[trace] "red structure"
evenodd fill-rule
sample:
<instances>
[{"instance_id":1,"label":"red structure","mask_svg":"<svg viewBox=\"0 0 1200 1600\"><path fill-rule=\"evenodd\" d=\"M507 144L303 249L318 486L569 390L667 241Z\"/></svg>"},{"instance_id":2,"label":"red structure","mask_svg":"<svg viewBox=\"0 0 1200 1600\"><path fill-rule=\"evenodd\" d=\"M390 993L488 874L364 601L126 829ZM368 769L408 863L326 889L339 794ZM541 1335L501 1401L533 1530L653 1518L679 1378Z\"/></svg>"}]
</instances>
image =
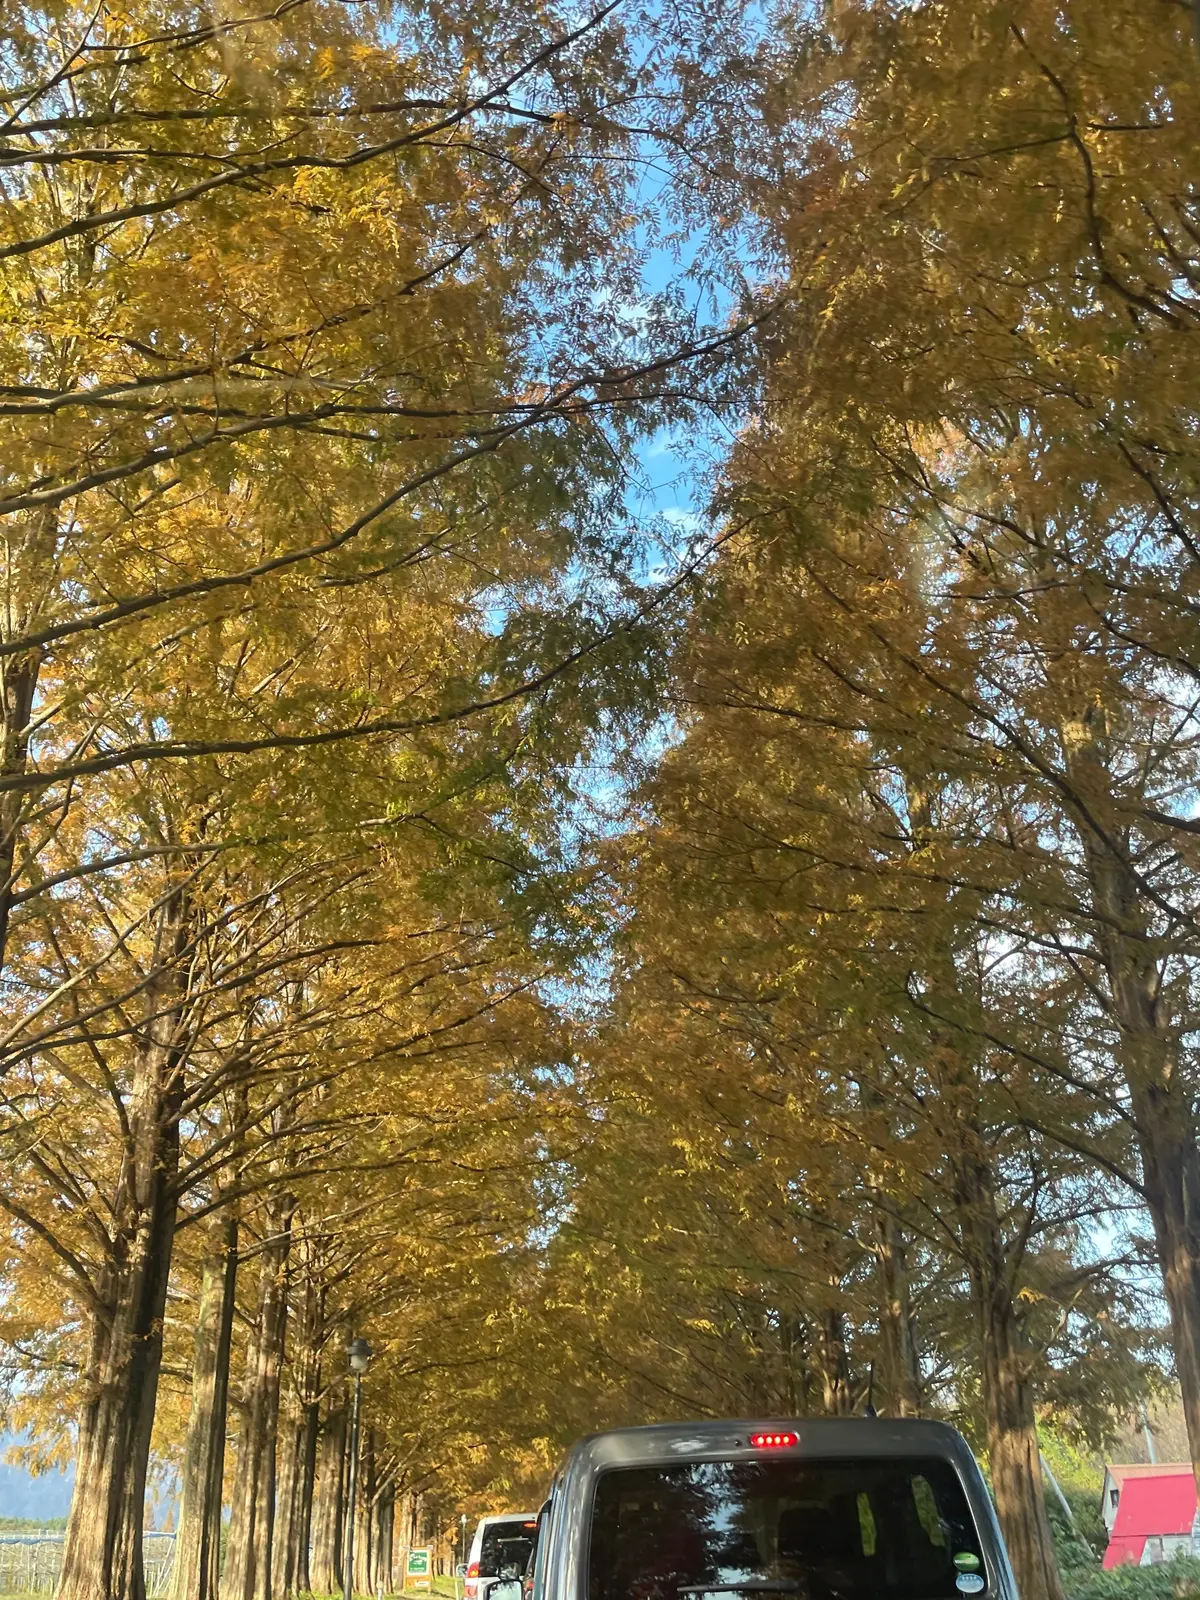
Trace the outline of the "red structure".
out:
<instances>
[{"instance_id":1,"label":"red structure","mask_svg":"<svg viewBox=\"0 0 1200 1600\"><path fill-rule=\"evenodd\" d=\"M1136 1468L1124 1468L1103 1566L1107 1569L1121 1564L1152 1565L1179 1554L1200 1554L1200 1519L1195 1478L1189 1466L1140 1474Z\"/></svg>"}]
</instances>

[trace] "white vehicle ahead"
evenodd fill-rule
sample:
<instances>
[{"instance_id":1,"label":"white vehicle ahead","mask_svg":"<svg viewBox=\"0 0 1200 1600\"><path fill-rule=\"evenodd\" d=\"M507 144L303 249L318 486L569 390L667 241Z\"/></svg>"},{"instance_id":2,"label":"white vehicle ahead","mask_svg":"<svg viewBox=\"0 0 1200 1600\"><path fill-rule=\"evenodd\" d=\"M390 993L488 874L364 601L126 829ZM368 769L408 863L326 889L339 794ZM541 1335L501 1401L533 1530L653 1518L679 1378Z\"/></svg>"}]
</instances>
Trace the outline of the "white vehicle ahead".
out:
<instances>
[{"instance_id":1,"label":"white vehicle ahead","mask_svg":"<svg viewBox=\"0 0 1200 1600\"><path fill-rule=\"evenodd\" d=\"M516 1513L483 1517L477 1526L471 1545L465 1583L465 1600L486 1600L493 1585L504 1580L522 1579L536 1536L538 1523L536 1513Z\"/></svg>"}]
</instances>

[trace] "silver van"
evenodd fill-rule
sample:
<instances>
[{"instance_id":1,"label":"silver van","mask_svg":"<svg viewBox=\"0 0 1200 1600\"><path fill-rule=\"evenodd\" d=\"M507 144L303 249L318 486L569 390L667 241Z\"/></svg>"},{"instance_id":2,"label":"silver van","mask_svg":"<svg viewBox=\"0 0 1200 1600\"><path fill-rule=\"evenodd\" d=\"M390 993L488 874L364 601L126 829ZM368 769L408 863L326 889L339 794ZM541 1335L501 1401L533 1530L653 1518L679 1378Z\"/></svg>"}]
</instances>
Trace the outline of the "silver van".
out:
<instances>
[{"instance_id":1,"label":"silver van","mask_svg":"<svg viewBox=\"0 0 1200 1600\"><path fill-rule=\"evenodd\" d=\"M585 1438L568 1454L539 1516L532 1600L702 1600L706 1597L780 1596L811 1600L1017 1600L1016 1587L989 1496L974 1457L956 1430L931 1420L846 1419L715 1421L625 1429ZM489 1600L521 1600L520 1584L503 1583L494 1587Z\"/></svg>"}]
</instances>

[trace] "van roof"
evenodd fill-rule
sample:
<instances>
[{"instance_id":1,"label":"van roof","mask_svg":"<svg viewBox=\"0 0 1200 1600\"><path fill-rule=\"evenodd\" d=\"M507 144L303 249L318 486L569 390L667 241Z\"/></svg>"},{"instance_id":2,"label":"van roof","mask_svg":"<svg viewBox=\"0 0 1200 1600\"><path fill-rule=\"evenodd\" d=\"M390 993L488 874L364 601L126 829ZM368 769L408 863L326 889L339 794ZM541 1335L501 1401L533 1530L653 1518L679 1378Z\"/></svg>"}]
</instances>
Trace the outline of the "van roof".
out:
<instances>
[{"instance_id":1,"label":"van roof","mask_svg":"<svg viewBox=\"0 0 1200 1600\"><path fill-rule=\"evenodd\" d=\"M780 1454L827 1457L936 1455L959 1458L967 1447L959 1434L947 1424L925 1419L890 1419L854 1417L802 1419L775 1417L669 1423L619 1429L589 1436L575 1445L570 1458L598 1468L722 1456L761 1458L772 1452L750 1444L752 1434L785 1432L796 1435L796 1443Z\"/></svg>"}]
</instances>

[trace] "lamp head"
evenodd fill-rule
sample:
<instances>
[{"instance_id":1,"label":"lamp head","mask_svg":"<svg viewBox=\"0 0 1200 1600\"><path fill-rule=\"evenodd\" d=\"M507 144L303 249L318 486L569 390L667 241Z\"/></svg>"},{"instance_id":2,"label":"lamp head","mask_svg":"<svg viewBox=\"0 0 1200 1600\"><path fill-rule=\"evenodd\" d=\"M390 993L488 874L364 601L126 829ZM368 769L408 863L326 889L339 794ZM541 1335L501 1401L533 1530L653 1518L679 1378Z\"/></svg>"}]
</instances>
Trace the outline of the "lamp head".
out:
<instances>
[{"instance_id":1,"label":"lamp head","mask_svg":"<svg viewBox=\"0 0 1200 1600\"><path fill-rule=\"evenodd\" d=\"M355 1337L347 1347L347 1357L351 1371L357 1375L365 1374L369 1366L373 1352L366 1340L361 1337Z\"/></svg>"}]
</instances>

